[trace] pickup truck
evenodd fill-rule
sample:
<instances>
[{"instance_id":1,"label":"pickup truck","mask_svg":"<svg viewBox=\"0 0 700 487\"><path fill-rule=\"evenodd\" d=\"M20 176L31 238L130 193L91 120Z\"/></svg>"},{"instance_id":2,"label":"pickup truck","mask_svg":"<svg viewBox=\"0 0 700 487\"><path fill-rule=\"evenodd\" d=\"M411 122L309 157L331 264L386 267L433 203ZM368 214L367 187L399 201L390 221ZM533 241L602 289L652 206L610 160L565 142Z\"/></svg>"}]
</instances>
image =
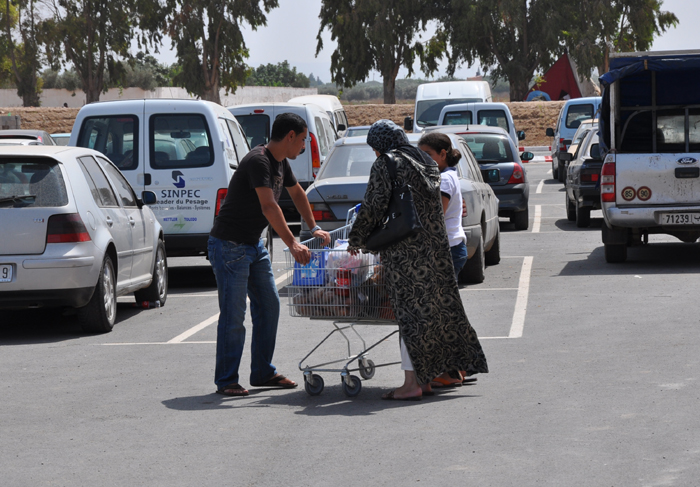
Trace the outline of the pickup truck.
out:
<instances>
[{"instance_id":1,"label":"pickup truck","mask_svg":"<svg viewBox=\"0 0 700 487\"><path fill-rule=\"evenodd\" d=\"M700 236L700 50L686 51L619 53L611 55L610 70L600 78L604 91L599 121L600 147L605 156L601 174L601 203L605 223L602 228L606 262L624 262L627 258L627 247L647 243L650 234L668 234L688 243L695 242Z\"/></svg>"}]
</instances>

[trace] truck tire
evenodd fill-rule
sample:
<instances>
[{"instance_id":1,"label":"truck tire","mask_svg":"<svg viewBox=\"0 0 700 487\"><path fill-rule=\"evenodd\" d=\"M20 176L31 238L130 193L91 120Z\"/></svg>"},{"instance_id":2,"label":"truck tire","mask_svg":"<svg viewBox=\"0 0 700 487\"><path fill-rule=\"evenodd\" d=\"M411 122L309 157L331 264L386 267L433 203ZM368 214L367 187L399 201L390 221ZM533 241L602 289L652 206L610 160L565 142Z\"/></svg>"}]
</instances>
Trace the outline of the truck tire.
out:
<instances>
[{"instance_id":1,"label":"truck tire","mask_svg":"<svg viewBox=\"0 0 700 487\"><path fill-rule=\"evenodd\" d=\"M627 255L627 246L623 244L604 244L605 256L606 262L611 263L621 263L626 261Z\"/></svg>"},{"instance_id":2,"label":"truck tire","mask_svg":"<svg viewBox=\"0 0 700 487\"><path fill-rule=\"evenodd\" d=\"M552 166L552 178L554 179L558 179L558 166L553 163Z\"/></svg>"},{"instance_id":3,"label":"truck tire","mask_svg":"<svg viewBox=\"0 0 700 487\"><path fill-rule=\"evenodd\" d=\"M576 218L576 226L579 228L585 228L590 226L590 215L591 211L590 208L583 208L579 204L577 200L575 204Z\"/></svg>"},{"instance_id":4,"label":"truck tire","mask_svg":"<svg viewBox=\"0 0 700 487\"><path fill-rule=\"evenodd\" d=\"M566 176L566 172L564 169L563 165L560 164L558 167L558 176L557 178L559 182L564 183L565 183Z\"/></svg>"},{"instance_id":5,"label":"truck tire","mask_svg":"<svg viewBox=\"0 0 700 487\"><path fill-rule=\"evenodd\" d=\"M468 259L465 265L459 275L459 282L477 284L483 282L485 277L484 270L485 272L485 262L484 245L483 232L480 236L480 241L476 250L476 251L472 257Z\"/></svg>"}]
</instances>

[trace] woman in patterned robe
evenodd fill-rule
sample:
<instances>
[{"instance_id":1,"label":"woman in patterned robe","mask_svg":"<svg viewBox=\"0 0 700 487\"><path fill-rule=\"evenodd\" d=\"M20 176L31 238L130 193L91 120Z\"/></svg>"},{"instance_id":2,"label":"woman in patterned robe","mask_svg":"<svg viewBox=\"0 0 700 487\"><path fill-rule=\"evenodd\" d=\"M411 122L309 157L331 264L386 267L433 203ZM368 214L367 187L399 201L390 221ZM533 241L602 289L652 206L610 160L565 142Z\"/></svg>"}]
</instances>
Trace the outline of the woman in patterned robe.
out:
<instances>
[{"instance_id":1,"label":"woman in patterned robe","mask_svg":"<svg viewBox=\"0 0 700 487\"><path fill-rule=\"evenodd\" d=\"M363 250L367 238L386 213L391 194L392 186L383 154L392 151L396 161L398 185L411 184L416 209L423 227L419 233L380 252L385 279L393 309L399 325L402 360L402 368L405 372L405 383L381 398L401 400L420 399L424 393L430 394L430 380L446 371L466 371L467 375L488 372L487 362L476 333L467 319L455 277L445 225L440 194L440 174L437 164L426 154L410 145L403 129L388 120L381 120L372 125L366 140L378 156L372 167L365 197L349 237L349 251Z\"/></svg>"}]
</instances>

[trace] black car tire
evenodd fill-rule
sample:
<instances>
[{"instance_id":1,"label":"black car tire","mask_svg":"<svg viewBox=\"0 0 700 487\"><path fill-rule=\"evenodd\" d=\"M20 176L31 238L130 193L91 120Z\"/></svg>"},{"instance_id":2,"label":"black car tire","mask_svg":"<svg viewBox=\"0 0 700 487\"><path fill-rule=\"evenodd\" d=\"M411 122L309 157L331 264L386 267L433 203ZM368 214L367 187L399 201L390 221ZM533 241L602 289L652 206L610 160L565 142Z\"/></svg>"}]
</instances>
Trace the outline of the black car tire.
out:
<instances>
[{"instance_id":1,"label":"black car tire","mask_svg":"<svg viewBox=\"0 0 700 487\"><path fill-rule=\"evenodd\" d=\"M568 194L565 190L565 202L566 208L567 220L572 222L576 221L576 210L574 202L571 201L568 196Z\"/></svg>"},{"instance_id":2,"label":"black car tire","mask_svg":"<svg viewBox=\"0 0 700 487\"><path fill-rule=\"evenodd\" d=\"M621 263L626 261L627 255L627 246L624 244L604 244L605 258L607 263Z\"/></svg>"},{"instance_id":3,"label":"black car tire","mask_svg":"<svg viewBox=\"0 0 700 487\"><path fill-rule=\"evenodd\" d=\"M591 211L590 208L581 207L577 200L575 210L576 208L576 226L579 228L585 228L590 226L590 219L591 219L590 215Z\"/></svg>"},{"instance_id":4,"label":"black car tire","mask_svg":"<svg viewBox=\"0 0 700 487\"><path fill-rule=\"evenodd\" d=\"M515 226L515 230L527 230L529 225L529 209L525 209L525 210L513 213L513 216L511 216L510 220Z\"/></svg>"},{"instance_id":5,"label":"black car tire","mask_svg":"<svg viewBox=\"0 0 700 487\"><path fill-rule=\"evenodd\" d=\"M496 237L490 250L485 253L485 264L488 266L497 265L500 261L500 230L498 230Z\"/></svg>"},{"instance_id":6,"label":"black car tire","mask_svg":"<svg viewBox=\"0 0 700 487\"><path fill-rule=\"evenodd\" d=\"M96 286L92 296L87 305L78 309L78 319L84 331L90 333L107 333L112 331L115 322L117 305L116 284L116 276L114 266L109 255L105 255Z\"/></svg>"},{"instance_id":7,"label":"black car tire","mask_svg":"<svg viewBox=\"0 0 700 487\"><path fill-rule=\"evenodd\" d=\"M168 287L168 275L167 258L163 241L159 239L156 252L151 284L146 288L139 290L134 293L135 299L137 303L144 302L158 302L160 306L164 306L167 299Z\"/></svg>"},{"instance_id":8,"label":"black car tire","mask_svg":"<svg viewBox=\"0 0 700 487\"><path fill-rule=\"evenodd\" d=\"M485 259L483 234L481 234L479 243L475 253L472 257L468 259L465 265L460 272L459 277L459 282L477 284L483 282L485 277Z\"/></svg>"},{"instance_id":9,"label":"black car tire","mask_svg":"<svg viewBox=\"0 0 700 487\"><path fill-rule=\"evenodd\" d=\"M552 178L554 179L558 179L558 167L553 164L552 167Z\"/></svg>"},{"instance_id":10,"label":"black car tire","mask_svg":"<svg viewBox=\"0 0 700 487\"><path fill-rule=\"evenodd\" d=\"M559 182L563 183L565 182L566 174L565 167L564 169L563 165L559 164L557 173L557 178Z\"/></svg>"}]
</instances>

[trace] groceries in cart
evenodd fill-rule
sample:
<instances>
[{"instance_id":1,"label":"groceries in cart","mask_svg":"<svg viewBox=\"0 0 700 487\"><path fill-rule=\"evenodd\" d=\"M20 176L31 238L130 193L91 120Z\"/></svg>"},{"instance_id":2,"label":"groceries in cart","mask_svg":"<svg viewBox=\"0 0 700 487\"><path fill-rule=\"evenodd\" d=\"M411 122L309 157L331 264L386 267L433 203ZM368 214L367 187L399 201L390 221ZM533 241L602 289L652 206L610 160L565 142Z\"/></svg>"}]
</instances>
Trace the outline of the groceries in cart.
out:
<instances>
[{"instance_id":1,"label":"groceries in cart","mask_svg":"<svg viewBox=\"0 0 700 487\"><path fill-rule=\"evenodd\" d=\"M292 312L292 316L327 318L364 318L384 320L395 320L391 307L379 257L372 254L351 254L347 251L348 245L347 239L336 239L333 248L315 249L311 251L311 261L305 266L294 263L292 281L289 287Z\"/></svg>"}]
</instances>

